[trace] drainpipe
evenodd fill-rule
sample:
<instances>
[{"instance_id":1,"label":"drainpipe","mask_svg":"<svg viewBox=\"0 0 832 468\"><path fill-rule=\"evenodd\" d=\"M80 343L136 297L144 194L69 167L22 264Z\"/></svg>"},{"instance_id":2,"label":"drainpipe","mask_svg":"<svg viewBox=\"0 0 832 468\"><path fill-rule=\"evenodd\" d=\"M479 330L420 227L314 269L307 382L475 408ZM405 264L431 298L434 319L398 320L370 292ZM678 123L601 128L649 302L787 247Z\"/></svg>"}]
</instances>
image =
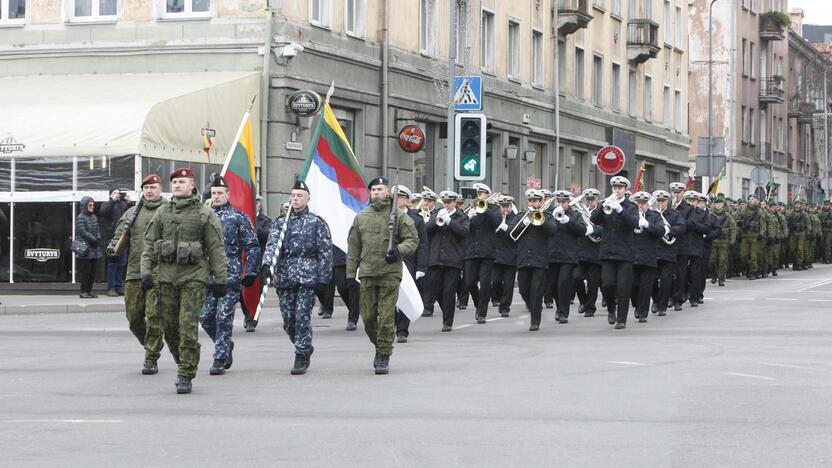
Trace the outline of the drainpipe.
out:
<instances>
[{"instance_id":1,"label":"drainpipe","mask_svg":"<svg viewBox=\"0 0 832 468\"><path fill-rule=\"evenodd\" d=\"M268 128L269 106L270 80L271 56L272 28L273 12L267 3L265 17L266 25L265 29L263 74L261 92L260 129L260 178L259 191L268 195L268 191L267 187L268 181ZM268 197L263 195L262 206L262 212L267 213Z\"/></svg>"},{"instance_id":2,"label":"drainpipe","mask_svg":"<svg viewBox=\"0 0 832 468\"><path fill-rule=\"evenodd\" d=\"M389 15L390 9L389 0L384 0L383 6L384 10L383 17L383 27L382 27L384 38L382 45L381 70L381 107L380 111L381 137L380 145L381 145L382 173L390 177L388 173L389 159L388 137L389 131L389 115L388 117L389 95L388 64L389 50Z\"/></svg>"},{"instance_id":3,"label":"drainpipe","mask_svg":"<svg viewBox=\"0 0 832 468\"><path fill-rule=\"evenodd\" d=\"M555 170L553 185L555 190L559 190L560 154L559 148L560 144L560 126L559 87L559 35L557 31L558 17L557 7L556 5L554 22L555 26L555 44L554 67L554 120L555 142L554 152Z\"/></svg>"},{"instance_id":4,"label":"drainpipe","mask_svg":"<svg viewBox=\"0 0 832 468\"><path fill-rule=\"evenodd\" d=\"M736 97L736 65L737 43L736 32L737 34L736 17L736 0L730 4L730 41L731 47L729 55L729 74L730 78L728 115L730 120L728 120L729 137L729 159L730 163L729 168L729 192L733 198L737 195L733 192L734 178L734 158L736 154Z\"/></svg>"}]
</instances>

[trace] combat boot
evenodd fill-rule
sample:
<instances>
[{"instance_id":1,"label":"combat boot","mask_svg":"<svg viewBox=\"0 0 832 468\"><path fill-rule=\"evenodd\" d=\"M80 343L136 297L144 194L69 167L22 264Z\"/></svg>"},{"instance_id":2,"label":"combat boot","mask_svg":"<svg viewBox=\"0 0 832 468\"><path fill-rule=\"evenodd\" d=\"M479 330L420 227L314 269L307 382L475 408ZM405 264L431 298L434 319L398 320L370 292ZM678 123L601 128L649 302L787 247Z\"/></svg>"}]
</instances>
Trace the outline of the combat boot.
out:
<instances>
[{"instance_id":1,"label":"combat boot","mask_svg":"<svg viewBox=\"0 0 832 468\"><path fill-rule=\"evenodd\" d=\"M623 322L616 322L614 329L618 330L619 329L624 329L626 326L627 325Z\"/></svg>"},{"instance_id":2,"label":"combat boot","mask_svg":"<svg viewBox=\"0 0 832 468\"><path fill-rule=\"evenodd\" d=\"M156 362L150 359L145 359L141 373L144 375L154 375L158 373L158 368Z\"/></svg>"},{"instance_id":3,"label":"combat boot","mask_svg":"<svg viewBox=\"0 0 832 468\"><path fill-rule=\"evenodd\" d=\"M433 315L433 311L431 310L424 309L422 313L422 317L432 317Z\"/></svg>"},{"instance_id":4,"label":"combat boot","mask_svg":"<svg viewBox=\"0 0 832 468\"><path fill-rule=\"evenodd\" d=\"M294 366L289 373L292 375L301 375L305 374L310 364L310 356L300 354L296 354L295 357Z\"/></svg>"},{"instance_id":5,"label":"combat boot","mask_svg":"<svg viewBox=\"0 0 832 468\"><path fill-rule=\"evenodd\" d=\"M223 365L224 369L230 369L233 363L233 356L234 342L230 340L229 349L229 353Z\"/></svg>"},{"instance_id":6,"label":"combat boot","mask_svg":"<svg viewBox=\"0 0 832 468\"><path fill-rule=\"evenodd\" d=\"M375 370L375 375L384 375L388 374L389 370L389 355L379 354L379 358L376 365Z\"/></svg>"},{"instance_id":7,"label":"combat boot","mask_svg":"<svg viewBox=\"0 0 832 468\"><path fill-rule=\"evenodd\" d=\"M214 359L213 363L209 371L209 375L222 375L226 372L224 367L225 361L218 359Z\"/></svg>"},{"instance_id":8,"label":"combat boot","mask_svg":"<svg viewBox=\"0 0 832 468\"><path fill-rule=\"evenodd\" d=\"M443 325L442 329L440 330L443 332L450 332L452 331L452 327L447 325Z\"/></svg>"},{"instance_id":9,"label":"combat boot","mask_svg":"<svg viewBox=\"0 0 832 468\"><path fill-rule=\"evenodd\" d=\"M720 280L719 279L718 286L723 287L721 286L725 286L725 284L724 280Z\"/></svg>"},{"instance_id":10,"label":"combat boot","mask_svg":"<svg viewBox=\"0 0 832 468\"><path fill-rule=\"evenodd\" d=\"M355 331L357 327L355 322L348 322L346 327L346 331Z\"/></svg>"},{"instance_id":11,"label":"combat boot","mask_svg":"<svg viewBox=\"0 0 832 468\"><path fill-rule=\"evenodd\" d=\"M177 394L187 394L191 393L192 389L191 378L184 377L177 375L175 383L176 389Z\"/></svg>"},{"instance_id":12,"label":"combat boot","mask_svg":"<svg viewBox=\"0 0 832 468\"><path fill-rule=\"evenodd\" d=\"M402 334L398 334L397 337L397 343L407 343L407 341L408 337L406 335Z\"/></svg>"},{"instance_id":13,"label":"combat boot","mask_svg":"<svg viewBox=\"0 0 832 468\"><path fill-rule=\"evenodd\" d=\"M377 350L374 357L373 365L374 369L377 368L378 368L381 355Z\"/></svg>"}]
</instances>

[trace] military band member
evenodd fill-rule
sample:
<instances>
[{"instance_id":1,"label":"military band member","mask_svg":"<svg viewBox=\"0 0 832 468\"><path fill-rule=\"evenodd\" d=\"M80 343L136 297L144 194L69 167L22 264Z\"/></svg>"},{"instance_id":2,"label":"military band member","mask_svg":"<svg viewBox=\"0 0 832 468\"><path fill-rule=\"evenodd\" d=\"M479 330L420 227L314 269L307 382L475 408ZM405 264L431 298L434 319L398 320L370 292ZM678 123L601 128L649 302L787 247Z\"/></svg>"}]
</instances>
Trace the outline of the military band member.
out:
<instances>
[{"instance_id":1,"label":"military band member","mask_svg":"<svg viewBox=\"0 0 832 468\"><path fill-rule=\"evenodd\" d=\"M494 249L496 229L500 224L502 219L499 207L494 203L488 203L484 213L479 214L473 206L467 211L470 221L468 238L466 244L464 275L467 289L471 296L476 309L475 318L478 324L484 324L487 313L491 291L491 278L495 254ZM477 199L485 202L491 195L491 190L487 185L476 182L473 186L477 193Z\"/></svg>"},{"instance_id":2,"label":"military band member","mask_svg":"<svg viewBox=\"0 0 832 468\"><path fill-rule=\"evenodd\" d=\"M544 296L544 306L546 309L550 309L554 308L554 298L555 292L551 285L552 284L548 267L547 266L546 275L546 288ZM553 196L553 192L547 189L539 189L543 196L542 204L546 204ZM550 203L547 212L551 214L555 207Z\"/></svg>"},{"instance_id":3,"label":"military band member","mask_svg":"<svg viewBox=\"0 0 832 468\"><path fill-rule=\"evenodd\" d=\"M601 241L599 255L602 265L601 289L608 309L608 322L617 329L626 328L632 282L634 254L633 249L635 230L639 225L638 209L635 204L625 198L625 193L630 186L629 180L621 176L613 176L611 180L612 195L602 203L602 209L594 211L590 220L604 229L604 234Z\"/></svg>"},{"instance_id":4,"label":"military band member","mask_svg":"<svg viewBox=\"0 0 832 468\"><path fill-rule=\"evenodd\" d=\"M368 184L371 200L369 206L356 215L349 232L347 278L357 278L360 282L361 313L366 334L375 348L374 369L375 374L387 374L389 370L389 358L392 353L396 327L395 312L403 270L403 258L414 254L418 248L419 238L411 218L400 212L391 196L387 180L383 177L377 177ZM394 219L390 225L391 215ZM391 235L393 240L390 248Z\"/></svg>"},{"instance_id":5,"label":"military band member","mask_svg":"<svg viewBox=\"0 0 832 468\"><path fill-rule=\"evenodd\" d=\"M699 193L699 199L697 203L697 208L706 212L706 221L705 223L708 227L708 231L704 235L704 252L702 258L702 263L700 267L694 283L695 289L695 294L693 297L699 305L704 303L704 292L706 285L706 281L712 250L712 246L715 239L719 238L722 233L721 227L716 217L711 212L708 206L709 200L707 195Z\"/></svg>"},{"instance_id":6,"label":"military band member","mask_svg":"<svg viewBox=\"0 0 832 468\"><path fill-rule=\"evenodd\" d=\"M464 311L467 307L470 295L467 286L466 277L465 279L464 261L463 263L463 269L461 273L461 278L457 285L457 290L456 294L457 300L457 308ZM466 210L466 200L461 196L456 202L456 210L459 212L467 215ZM463 250L463 254L467 251L468 246L471 241L470 237L466 236L463 242L464 245Z\"/></svg>"},{"instance_id":7,"label":"military band member","mask_svg":"<svg viewBox=\"0 0 832 468\"><path fill-rule=\"evenodd\" d=\"M457 209L457 201L460 197L457 193L450 191L444 191L439 194L444 207L435 213L427 223L426 228L430 240L429 251L429 268L433 283L430 303L438 299L443 315L442 332L451 332L455 315L454 299L457 292L464 263L464 243L469 231L470 221L468 217Z\"/></svg>"},{"instance_id":8,"label":"military band member","mask_svg":"<svg viewBox=\"0 0 832 468\"><path fill-rule=\"evenodd\" d=\"M687 191L684 196L687 203L692 206L693 210L687 220L688 231L690 244L689 257L689 266L687 274L688 282L684 295L690 302L690 307L697 307L699 303L699 292L698 292L700 281L704 286L704 276L706 273L706 266L704 258L706 253L705 238L710 232L710 226L708 223L708 215L705 210L699 207L699 203L701 199L702 195L695 191Z\"/></svg>"},{"instance_id":9,"label":"military band member","mask_svg":"<svg viewBox=\"0 0 832 468\"><path fill-rule=\"evenodd\" d=\"M191 392L199 361L198 320L210 274L214 278L213 297L220 298L226 295L227 289L227 261L224 248L222 228L219 219L212 209L202 203L195 186L195 176L191 168L178 168L170 176L173 198L157 209L146 229L141 264L142 285L147 291L158 285L159 302L164 333L178 366L175 384L177 393L182 394Z\"/></svg>"},{"instance_id":10,"label":"military band member","mask_svg":"<svg viewBox=\"0 0 832 468\"><path fill-rule=\"evenodd\" d=\"M405 216L409 216L413 223L419 239L418 245L414 253L403 257L403 262L414 281L419 282L425 277L428 266L429 257L428 254L428 242L424 220L417 210L408 208L408 204L413 200L413 194L407 187L400 185L394 188L397 195L397 207L400 211L400 215ZM397 342L402 343L406 343L409 335L409 327L410 321L406 315L401 311L397 309L395 318L396 322L396 334Z\"/></svg>"},{"instance_id":11,"label":"military band member","mask_svg":"<svg viewBox=\"0 0 832 468\"><path fill-rule=\"evenodd\" d=\"M434 304L436 301L436 296L433 290L434 284L430 269L427 270L426 276L417 281L417 285L423 302L424 310L422 316L427 317L433 316ZM428 222L433 215L441 209L435 205L438 200L438 195L425 187L426 190L422 192L423 205L420 211L426 228ZM430 235L426 230L428 245L430 245Z\"/></svg>"},{"instance_id":12,"label":"military band member","mask_svg":"<svg viewBox=\"0 0 832 468\"><path fill-rule=\"evenodd\" d=\"M678 311L682 311L682 305L685 301L688 281L688 275L691 253L692 255L690 238L694 235L689 229L684 233L677 237L676 246L677 250L676 273L673 288L673 298L674 310ZM686 185L679 182L673 182L669 186L673 198L671 204L671 208L677 213L679 218L687 225L687 221L693 212L693 207L684 199Z\"/></svg>"},{"instance_id":13,"label":"military band member","mask_svg":"<svg viewBox=\"0 0 832 468\"><path fill-rule=\"evenodd\" d=\"M509 233L518 220L518 215L513 212L514 204L514 198L510 196L503 196L499 199L501 222L496 231L494 267L492 273L492 292L498 292L498 311L502 317L509 317L516 276L517 249L515 242L509 237Z\"/></svg>"},{"instance_id":14,"label":"military band member","mask_svg":"<svg viewBox=\"0 0 832 468\"><path fill-rule=\"evenodd\" d=\"M578 239L578 265L575 271L575 284L577 297L580 303L578 313L583 313L585 317L593 317L596 311L596 303L600 286L601 274L601 265L599 257L600 240L603 232L601 226L590 222L587 231L592 228L590 233ZM586 202L585 207L590 214L600 207L598 203L600 193L597 189L591 188L584 190L583 195Z\"/></svg>"},{"instance_id":15,"label":"military band member","mask_svg":"<svg viewBox=\"0 0 832 468\"><path fill-rule=\"evenodd\" d=\"M670 227L666 225L657 211L650 209L649 203L651 199L651 194L643 191L638 191L630 198L636 203L638 210L638 226L635 230L634 242L633 246L634 254L632 291L631 296L636 319L641 323L646 323L650 305L651 295L657 276L657 251L660 238L670 233Z\"/></svg>"},{"instance_id":16,"label":"military band member","mask_svg":"<svg viewBox=\"0 0 832 468\"><path fill-rule=\"evenodd\" d=\"M548 286L546 279L546 273L548 266L548 247L549 239L555 235L556 230L554 218L550 213L539 211L543 203L544 194L539 190L531 189L526 191L526 197L528 201L528 210L510 233L523 232L515 235L517 247L517 278L519 291L530 312L530 324L529 331L538 331L541 320L544 295ZM543 221L539 223L532 223L531 216L535 213L541 213Z\"/></svg>"},{"instance_id":17,"label":"military band member","mask_svg":"<svg viewBox=\"0 0 832 468\"><path fill-rule=\"evenodd\" d=\"M286 224L284 237L280 252L276 251L279 238L285 222L273 222L260 270L261 281L273 274L271 267L274 257L278 255L274 273L274 283L279 300L279 305L283 321L283 327L294 347L295 359L290 374L301 375L307 371L314 348L312 342L311 312L315 302L315 290L318 285L330 283L332 271L332 245L330 232L327 224L322 218L311 212L307 206L310 200L309 187L303 182L297 181L291 191L291 213Z\"/></svg>"},{"instance_id":18,"label":"military band member","mask_svg":"<svg viewBox=\"0 0 832 468\"><path fill-rule=\"evenodd\" d=\"M656 313L660 316L665 316L668 307L673 297L674 278L678 256L678 245L687 232L687 224L683 217L676 211L670 208L671 195L667 191L658 190L652 193L656 200L657 212L669 223L669 233L660 240L657 245L657 282L653 292L653 299Z\"/></svg>"},{"instance_id":19,"label":"military band member","mask_svg":"<svg viewBox=\"0 0 832 468\"><path fill-rule=\"evenodd\" d=\"M578 240L588 234L586 226L580 214L570 206L573 193L563 190L553 192L556 206L553 211L553 217L556 229L555 234L549 238L549 253L548 258L549 286L552 290L556 308L555 320L562 324L568 323L570 303L574 293L574 269L578 262Z\"/></svg>"},{"instance_id":20,"label":"military band member","mask_svg":"<svg viewBox=\"0 0 832 468\"><path fill-rule=\"evenodd\" d=\"M242 287L253 285L257 277L258 267L261 252L255 231L248 216L231 205L229 201L229 188L223 176L217 176L211 184L211 194L212 208L219 219L222 227L225 254L227 259L227 293L219 298L214 297L212 290L214 286L213 282L209 284L200 315L200 323L215 344L214 361L209 371L210 375L221 375L232 366L234 344L232 340L234 314L236 305L240 300ZM243 253L246 257L244 266L243 262Z\"/></svg>"}]
</instances>

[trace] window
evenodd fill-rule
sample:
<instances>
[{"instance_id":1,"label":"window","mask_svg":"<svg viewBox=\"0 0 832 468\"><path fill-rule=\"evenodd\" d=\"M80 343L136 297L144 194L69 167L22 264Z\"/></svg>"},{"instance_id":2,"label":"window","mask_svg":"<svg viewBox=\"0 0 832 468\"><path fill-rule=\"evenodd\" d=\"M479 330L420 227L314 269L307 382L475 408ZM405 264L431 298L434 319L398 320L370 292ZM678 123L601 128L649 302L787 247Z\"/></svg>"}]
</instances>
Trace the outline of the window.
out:
<instances>
[{"instance_id":1,"label":"window","mask_svg":"<svg viewBox=\"0 0 832 468\"><path fill-rule=\"evenodd\" d=\"M365 0L345 0L345 30L348 34L359 37L364 37Z\"/></svg>"},{"instance_id":2,"label":"window","mask_svg":"<svg viewBox=\"0 0 832 468\"><path fill-rule=\"evenodd\" d=\"M749 51L748 56L750 64L750 77L752 78L756 78L755 63L754 47L754 43L750 41L749 46Z\"/></svg>"},{"instance_id":3,"label":"window","mask_svg":"<svg viewBox=\"0 0 832 468\"><path fill-rule=\"evenodd\" d=\"M436 33L436 0L420 0L420 52L427 55L432 55L435 53Z\"/></svg>"},{"instance_id":4,"label":"window","mask_svg":"<svg viewBox=\"0 0 832 468\"><path fill-rule=\"evenodd\" d=\"M467 23L468 25L467 10L468 12L465 2L456 2L456 31L455 58L455 62L465 68L469 62L467 55L468 50Z\"/></svg>"},{"instance_id":5,"label":"window","mask_svg":"<svg viewBox=\"0 0 832 468\"><path fill-rule=\"evenodd\" d=\"M746 39L742 39L742 73L744 76L748 76L748 67L747 63L748 63L746 51L747 51L747 41Z\"/></svg>"},{"instance_id":6,"label":"window","mask_svg":"<svg viewBox=\"0 0 832 468\"><path fill-rule=\"evenodd\" d=\"M664 41L667 45L672 43L671 11L673 9L669 0L664 0L664 24L662 24L660 28L664 30Z\"/></svg>"},{"instance_id":7,"label":"window","mask_svg":"<svg viewBox=\"0 0 832 468\"><path fill-rule=\"evenodd\" d=\"M621 16L621 0L612 0L612 14L614 15Z\"/></svg>"},{"instance_id":8,"label":"window","mask_svg":"<svg viewBox=\"0 0 832 468\"><path fill-rule=\"evenodd\" d=\"M784 139L783 134L784 128L783 121L782 117L778 119L777 144L778 142L777 146L778 150L782 151L783 149L783 143Z\"/></svg>"},{"instance_id":9,"label":"window","mask_svg":"<svg viewBox=\"0 0 832 468\"><path fill-rule=\"evenodd\" d=\"M751 145L754 145L756 141L755 138L755 130L754 109L749 107L748 112L748 140Z\"/></svg>"},{"instance_id":10,"label":"window","mask_svg":"<svg viewBox=\"0 0 832 468\"><path fill-rule=\"evenodd\" d=\"M25 25L26 0L0 0L0 25L16 24Z\"/></svg>"},{"instance_id":11,"label":"window","mask_svg":"<svg viewBox=\"0 0 832 468\"><path fill-rule=\"evenodd\" d=\"M594 105L603 106L603 57L594 53L593 57L592 84L593 101Z\"/></svg>"},{"instance_id":12,"label":"window","mask_svg":"<svg viewBox=\"0 0 832 468\"><path fill-rule=\"evenodd\" d=\"M633 117L637 116L637 70L634 66L630 66L628 74L628 113Z\"/></svg>"},{"instance_id":13,"label":"window","mask_svg":"<svg viewBox=\"0 0 832 468\"><path fill-rule=\"evenodd\" d=\"M675 9L675 13L676 29L675 27L676 35L676 41L675 46L681 49L683 45L684 31L684 22L682 18L682 9L679 5Z\"/></svg>"},{"instance_id":14,"label":"window","mask_svg":"<svg viewBox=\"0 0 832 468\"><path fill-rule=\"evenodd\" d=\"M106 21L104 22L117 21L117 0L73 0L69 18L71 22ZM168 0L169 5L173 0ZM3 0L4 6L7 1Z\"/></svg>"},{"instance_id":15,"label":"window","mask_svg":"<svg viewBox=\"0 0 832 468\"><path fill-rule=\"evenodd\" d=\"M612 80L611 99L611 105L613 110L617 111L621 111L620 94L620 89L621 85L620 80L620 64L614 63L612 65L611 82Z\"/></svg>"},{"instance_id":16,"label":"window","mask_svg":"<svg viewBox=\"0 0 832 468\"><path fill-rule=\"evenodd\" d=\"M575 97L578 99L584 99L584 50L581 48L576 48L575 53Z\"/></svg>"},{"instance_id":17,"label":"window","mask_svg":"<svg viewBox=\"0 0 832 468\"><path fill-rule=\"evenodd\" d=\"M649 75L645 75L644 82L644 119L647 121L652 121L652 79Z\"/></svg>"},{"instance_id":18,"label":"window","mask_svg":"<svg viewBox=\"0 0 832 468\"><path fill-rule=\"evenodd\" d=\"M741 106L741 141L744 143L748 142L748 130L747 119L748 115L746 106Z\"/></svg>"},{"instance_id":19,"label":"window","mask_svg":"<svg viewBox=\"0 0 832 468\"><path fill-rule=\"evenodd\" d=\"M750 192L750 179L746 178L743 178L741 183L742 189L742 196L743 198L747 198L749 196Z\"/></svg>"},{"instance_id":20,"label":"window","mask_svg":"<svg viewBox=\"0 0 832 468\"><path fill-rule=\"evenodd\" d=\"M495 73L495 16L493 12L483 10L481 20L481 66L483 71Z\"/></svg>"},{"instance_id":21,"label":"window","mask_svg":"<svg viewBox=\"0 0 832 468\"><path fill-rule=\"evenodd\" d=\"M603 9L605 8L605 0L594 0L593 6Z\"/></svg>"},{"instance_id":22,"label":"window","mask_svg":"<svg viewBox=\"0 0 832 468\"><path fill-rule=\"evenodd\" d=\"M330 25L330 0L309 0L309 13L310 23L316 26L324 27L328 28Z\"/></svg>"},{"instance_id":23,"label":"window","mask_svg":"<svg viewBox=\"0 0 832 468\"><path fill-rule=\"evenodd\" d=\"M520 58L520 23L509 19L508 26L508 41L507 58L508 76L511 78L519 78Z\"/></svg>"},{"instance_id":24,"label":"window","mask_svg":"<svg viewBox=\"0 0 832 468\"><path fill-rule=\"evenodd\" d=\"M683 131L682 124L682 94L680 90L675 90L674 101L674 127L676 131L681 132Z\"/></svg>"},{"instance_id":25,"label":"window","mask_svg":"<svg viewBox=\"0 0 832 468\"><path fill-rule=\"evenodd\" d=\"M665 128L670 129L671 127L671 122L672 108L670 87L666 84L663 88L663 114L664 124Z\"/></svg>"},{"instance_id":26,"label":"window","mask_svg":"<svg viewBox=\"0 0 832 468\"><path fill-rule=\"evenodd\" d=\"M558 68L557 72L558 72L559 91L563 91L565 84L565 65L566 59L565 42L561 40L558 40L557 49Z\"/></svg>"},{"instance_id":27,"label":"window","mask_svg":"<svg viewBox=\"0 0 832 468\"><path fill-rule=\"evenodd\" d=\"M532 84L535 85L542 86L544 79L543 62L544 62L543 39L543 32L536 30L532 30Z\"/></svg>"},{"instance_id":28,"label":"window","mask_svg":"<svg viewBox=\"0 0 832 468\"><path fill-rule=\"evenodd\" d=\"M163 18L179 18L202 17L207 18L211 16L211 0L165 0L165 8L162 15Z\"/></svg>"}]
</instances>

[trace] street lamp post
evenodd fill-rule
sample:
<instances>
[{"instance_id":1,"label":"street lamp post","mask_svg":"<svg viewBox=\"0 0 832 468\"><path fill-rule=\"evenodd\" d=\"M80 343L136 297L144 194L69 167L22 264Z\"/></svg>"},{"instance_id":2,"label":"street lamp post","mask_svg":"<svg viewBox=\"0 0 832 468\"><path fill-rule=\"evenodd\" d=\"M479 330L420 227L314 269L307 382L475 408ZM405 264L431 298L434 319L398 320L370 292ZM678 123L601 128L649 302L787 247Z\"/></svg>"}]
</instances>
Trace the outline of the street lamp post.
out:
<instances>
[{"instance_id":1,"label":"street lamp post","mask_svg":"<svg viewBox=\"0 0 832 468\"><path fill-rule=\"evenodd\" d=\"M827 81L827 73L832 63L824 68L823 92L824 120L824 178L826 182L824 190L828 199L828 193L830 188L829 183L829 157L828 138L829 134L828 129L828 114Z\"/></svg>"},{"instance_id":2,"label":"street lamp post","mask_svg":"<svg viewBox=\"0 0 832 468\"><path fill-rule=\"evenodd\" d=\"M708 60L708 170L709 182L712 183L714 175L713 160L713 79L712 36L712 7L717 0L711 0L709 6L709 13Z\"/></svg>"}]
</instances>

